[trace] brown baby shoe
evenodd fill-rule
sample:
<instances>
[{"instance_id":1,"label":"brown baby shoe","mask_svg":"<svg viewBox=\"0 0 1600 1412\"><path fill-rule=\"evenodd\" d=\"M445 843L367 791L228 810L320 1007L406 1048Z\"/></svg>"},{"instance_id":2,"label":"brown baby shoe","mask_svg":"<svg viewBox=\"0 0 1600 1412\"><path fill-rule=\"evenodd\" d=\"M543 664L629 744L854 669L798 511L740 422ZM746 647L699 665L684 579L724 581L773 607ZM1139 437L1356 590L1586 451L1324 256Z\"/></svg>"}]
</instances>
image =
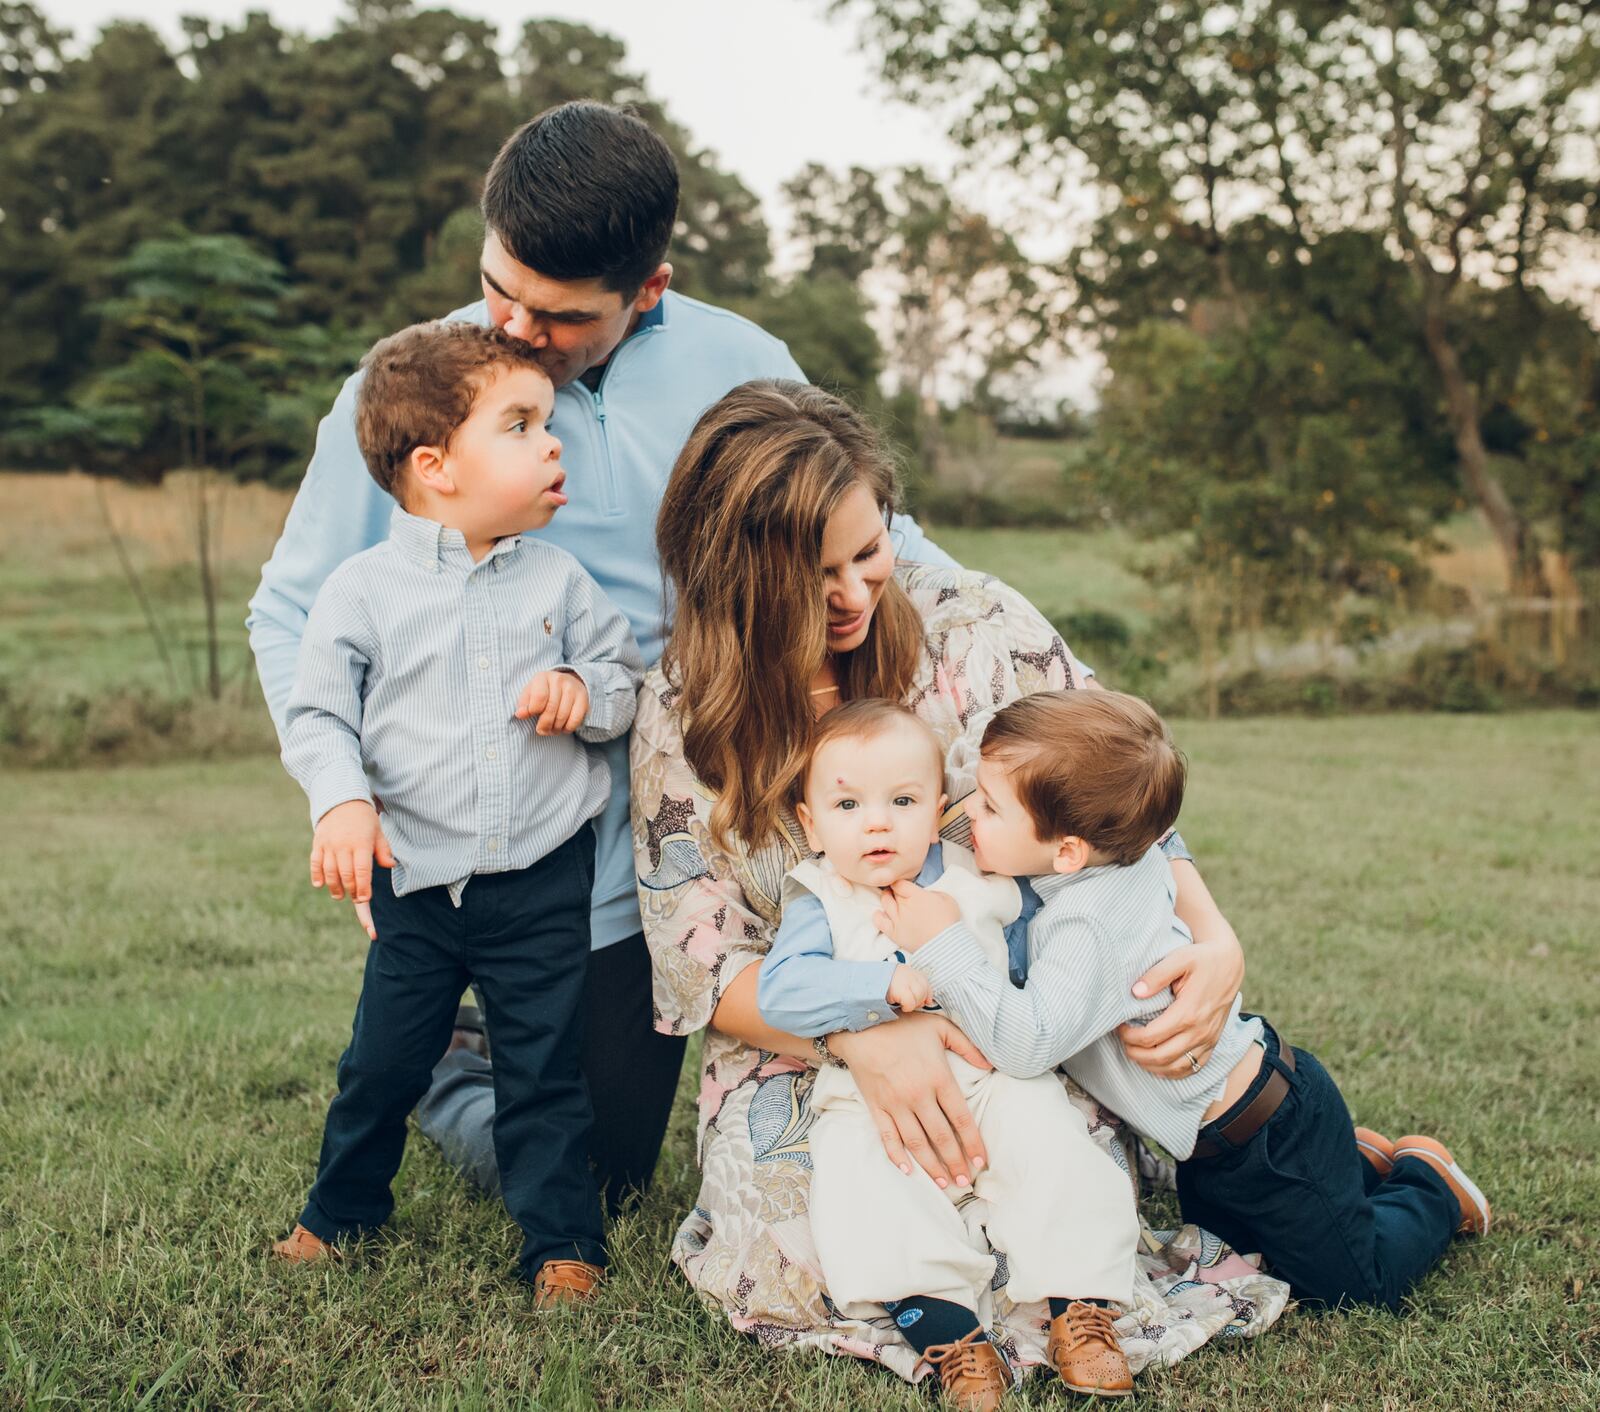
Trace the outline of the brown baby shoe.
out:
<instances>
[{"instance_id":1,"label":"brown baby shoe","mask_svg":"<svg viewBox=\"0 0 1600 1412\"><path fill-rule=\"evenodd\" d=\"M962 1412L994 1412L1004 1395L1012 1387L1012 1378L1004 1358L982 1329L976 1329L955 1343L928 1346L923 1356L939 1373L944 1397Z\"/></svg>"},{"instance_id":2,"label":"brown baby shoe","mask_svg":"<svg viewBox=\"0 0 1600 1412\"><path fill-rule=\"evenodd\" d=\"M332 1258L339 1259L340 1253L336 1246L322 1240L302 1225L297 1224L291 1234L273 1245L272 1250L274 1256L290 1263L307 1263Z\"/></svg>"},{"instance_id":3,"label":"brown baby shoe","mask_svg":"<svg viewBox=\"0 0 1600 1412\"><path fill-rule=\"evenodd\" d=\"M600 1267L578 1260L549 1260L539 1267L533 1283L535 1307L542 1308L587 1302L593 1298L604 1273Z\"/></svg>"},{"instance_id":4,"label":"brown baby shoe","mask_svg":"<svg viewBox=\"0 0 1600 1412\"><path fill-rule=\"evenodd\" d=\"M1047 1353L1050 1361L1063 1381L1072 1391L1095 1396L1121 1398L1132 1395L1132 1375L1114 1329L1114 1317L1110 1309L1080 1301L1068 1304L1066 1311L1051 1321Z\"/></svg>"}]
</instances>

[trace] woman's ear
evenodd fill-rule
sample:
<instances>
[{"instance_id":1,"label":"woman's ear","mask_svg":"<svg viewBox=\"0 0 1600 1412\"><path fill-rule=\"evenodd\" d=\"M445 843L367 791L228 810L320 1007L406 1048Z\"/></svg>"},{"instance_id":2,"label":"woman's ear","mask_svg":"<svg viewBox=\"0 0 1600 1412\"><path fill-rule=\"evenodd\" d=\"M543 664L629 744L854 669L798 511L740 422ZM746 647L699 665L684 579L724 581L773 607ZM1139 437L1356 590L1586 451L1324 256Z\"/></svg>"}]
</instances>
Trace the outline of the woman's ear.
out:
<instances>
[{"instance_id":1,"label":"woman's ear","mask_svg":"<svg viewBox=\"0 0 1600 1412\"><path fill-rule=\"evenodd\" d=\"M821 854L822 850L815 832L813 816L806 802L802 799L795 804L795 812L805 834L808 845L814 853Z\"/></svg>"},{"instance_id":2,"label":"woman's ear","mask_svg":"<svg viewBox=\"0 0 1600 1412\"><path fill-rule=\"evenodd\" d=\"M1053 871L1063 874L1071 874L1080 871L1088 864L1091 850L1086 840L1077 836L1069 836L1060 840L1052 864Z\"/></svg>"}]
</instances>

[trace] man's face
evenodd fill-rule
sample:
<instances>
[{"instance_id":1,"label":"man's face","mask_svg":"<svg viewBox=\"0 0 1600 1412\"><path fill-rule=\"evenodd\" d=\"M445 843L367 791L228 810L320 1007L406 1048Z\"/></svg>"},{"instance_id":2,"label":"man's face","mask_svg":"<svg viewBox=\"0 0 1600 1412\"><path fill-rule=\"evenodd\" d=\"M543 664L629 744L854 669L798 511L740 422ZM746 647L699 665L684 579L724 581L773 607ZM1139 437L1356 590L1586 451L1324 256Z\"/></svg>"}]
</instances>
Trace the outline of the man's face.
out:
<instances>
[{"instance_id":1,"label":"man's face","mask_svg":"<svg viewBox=\"0 0 1600 1412\"><path fill-rule=\"evenodd\" d=\"M532 344L551 383L558 387L574 381L588 369L606 361L631 328L637 316L654 308L670 281L671 267L663 264L631 301L604 287L600 278L566 281L546 278L515 259L503 246L493 231L487 232L480 261L480 278L492 322L510 335Z\"/></svg>"}]
</instances>

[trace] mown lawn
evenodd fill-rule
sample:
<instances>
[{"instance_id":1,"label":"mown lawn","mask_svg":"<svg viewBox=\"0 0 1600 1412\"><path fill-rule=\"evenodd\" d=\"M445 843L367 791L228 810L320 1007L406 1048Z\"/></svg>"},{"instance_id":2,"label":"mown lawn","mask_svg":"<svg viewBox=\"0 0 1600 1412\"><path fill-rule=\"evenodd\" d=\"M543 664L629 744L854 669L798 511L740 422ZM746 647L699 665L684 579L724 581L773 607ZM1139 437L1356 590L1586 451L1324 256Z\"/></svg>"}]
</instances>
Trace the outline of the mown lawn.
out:
<instances>
[{"instance_id":1,"label":"mown lawn","mask_svg":"<svg viewBox=\"0 0 1600 1412\"><path fill-rule=\"evenodd\" d=\"M465 1191L423 1141L409 1149L391 1233L338 1270L279 1270L264 1255L302 1201L359 977L364 942L345 914L303 884L305 825L300 797L268 758L229 763L0 775L0 1408L914 1408L929 1404L879 1369L810 1357L772 1357L700 1308L666 1258L670 1228L695 1195L687 1084L654 1195L614 1236L617 1274L595 1309L543 1318L510 1278L516 1236L502 1209ZM1204 1351L1140 1383L1143 1409L1590 1408L1600 1404L1600 1232L1596 830L1600 740L1592 716L1548 715L1182 724L1195 778L1183 828L1248 946L1248 999L1338 1074L1358 1118L1394 1135L1427 1128L1451 1140L1496 1204L1496 1230L1484 1242L1461 1244L1417 1292L1409 1317L1291 1315L1255 1345ZM1060 1389L1036 1378L1017 1406L1064 1406Z\"/></svg>"}]
</instances>

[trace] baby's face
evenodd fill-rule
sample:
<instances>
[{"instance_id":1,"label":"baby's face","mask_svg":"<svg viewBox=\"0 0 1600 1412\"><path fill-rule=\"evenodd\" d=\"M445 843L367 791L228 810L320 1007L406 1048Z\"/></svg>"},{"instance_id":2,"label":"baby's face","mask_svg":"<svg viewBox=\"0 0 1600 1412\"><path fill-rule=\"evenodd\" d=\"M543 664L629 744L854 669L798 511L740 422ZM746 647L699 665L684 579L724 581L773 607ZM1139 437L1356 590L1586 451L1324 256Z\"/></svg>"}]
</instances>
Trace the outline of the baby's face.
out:
<instances>
[{"instance_id":1,"label":"baby's face","mask_svg":"<svg viewBox=\"0 0 1600 1412\"><path fill-rule=\"evenodd\" d=\"M938 819L944 804L942 766L927 735L909 723L904 727L891 726L865 738L838 736L826 741L812 758L799 815L812 848L827 857L839 874L851 881L877 888L917 876L937 835Z\"/></svg>"}]
</instances>

